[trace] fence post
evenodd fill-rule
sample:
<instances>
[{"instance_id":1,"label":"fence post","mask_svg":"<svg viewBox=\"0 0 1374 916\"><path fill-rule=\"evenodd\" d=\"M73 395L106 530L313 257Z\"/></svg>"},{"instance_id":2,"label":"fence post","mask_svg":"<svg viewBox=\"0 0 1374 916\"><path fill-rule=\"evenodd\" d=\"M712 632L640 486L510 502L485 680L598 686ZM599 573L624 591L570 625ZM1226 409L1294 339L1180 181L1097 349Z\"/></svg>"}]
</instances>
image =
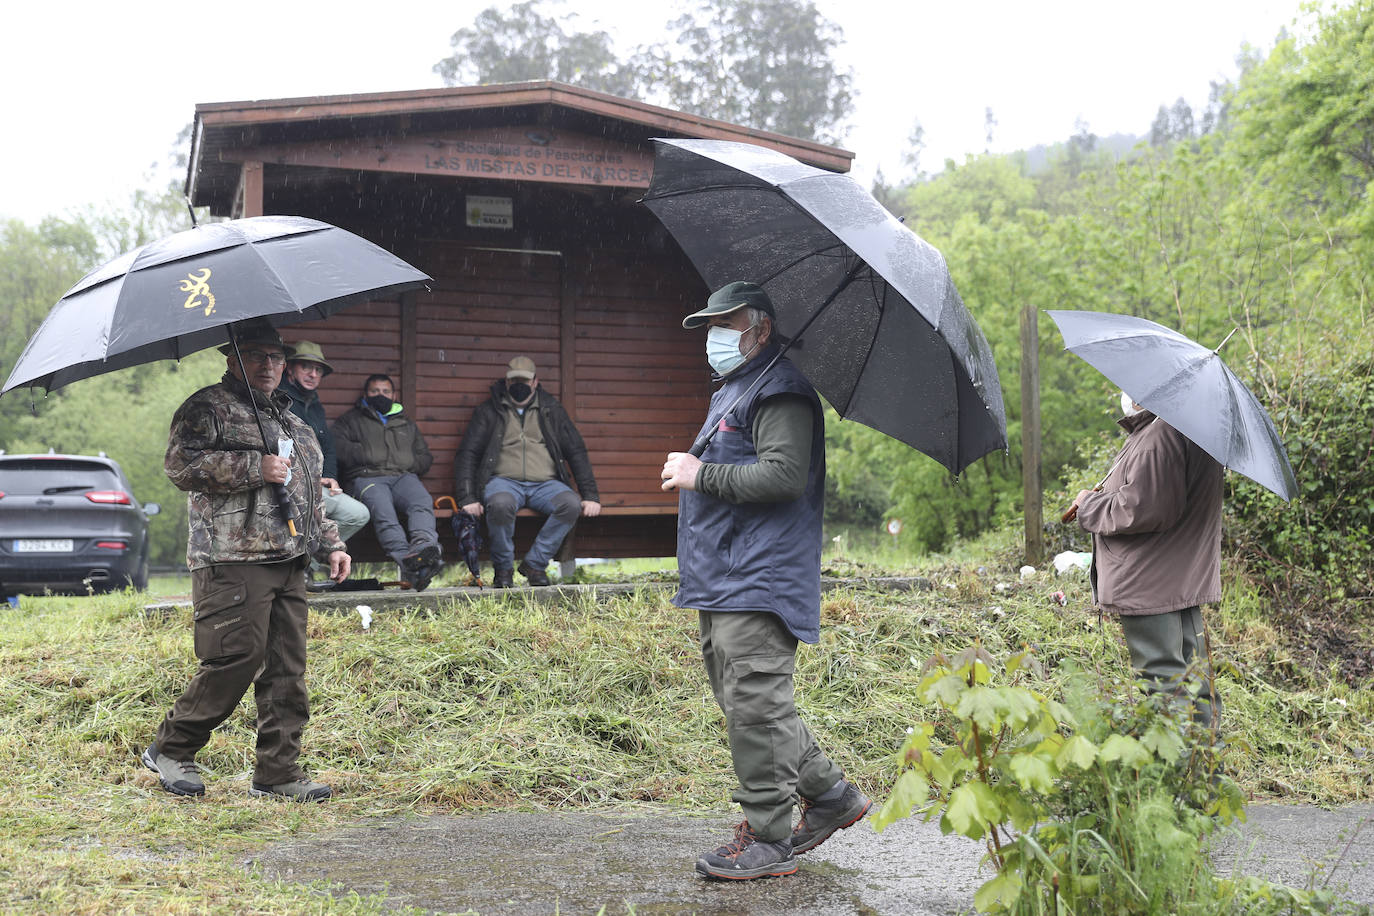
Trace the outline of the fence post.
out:
<instances>
[{"instance_id":1,"label":"fence post","mask_svg":"<svg viewBox=\"0 0 1374 916\"><path fill-rule=\"evenodd\" d=\"M1032 305L1025 305L1021 317L1021 373L1022 469L1024 495L1025 563L1036 566L1042 561L1044 550L1041 460L1041 425L1039 383L1038 310Z\"/></svg>"}]
</instances>

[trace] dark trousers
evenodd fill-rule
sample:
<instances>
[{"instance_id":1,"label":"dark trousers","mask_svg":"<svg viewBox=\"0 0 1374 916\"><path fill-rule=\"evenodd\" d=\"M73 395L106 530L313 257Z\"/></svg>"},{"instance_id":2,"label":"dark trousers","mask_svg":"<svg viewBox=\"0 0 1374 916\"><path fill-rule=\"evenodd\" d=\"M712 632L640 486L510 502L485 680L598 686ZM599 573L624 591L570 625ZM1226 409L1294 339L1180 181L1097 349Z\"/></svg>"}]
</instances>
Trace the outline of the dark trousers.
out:
<instances>
[{"instance_id":1,"label":"dark trousers","mask_svg":"<svg viewBox=\"0 0 1374 916\"><path fill-rule=\"evenodd\" d=\"M399 564L407 556L428 547L439 547L432 497L416 475L410 473L388 477L358 477L350 483L351 495L365 505L369 511L376 536L383 550Z\"/></svg>"},{"instance_id":2,"label":"dark trousers","mask_svg":"<svg viewBox=\"0 0 1374 916\"><path fill-rule=\"evenodd\" d=\"M257 711L257 732L255 782L277 785L303 777L297 762L302 730L309 717L305 683L307 608L303 557L281 562L257 564L222 564L193 570L194 648L200 663L193 678L157 730L156 743L163 754L175 760L192 760L208 741L212 731L233 713L250 685L254 686Z\"/></svg>"},{"instance_id":3,"label":"dark trousers","mask_svg":"<svg viewBox=\"0 0 1374 916\"><path fill-rule=\"evenodd\" d=\"M739 784L731 798L740 804L750 825L761 840L775 842L792 835L792 811L799 795L812 800L837 785L843 771L825 755L795 710L793 677L797 641L775 615L767 612L699 612L703 660L716 701L724 713L734 769Z\"/></svg>"},{"instance_id":4,"label":"dark trousers","mask_svg":"<svg viewBox=\"0 0 1374 916\"><path fill-rule=\"evenodd\" d=\"M1182 698L1189 697L1189 686L1196 690L1196 696L1189 699L1193 706L1193 719L1204 727L1211 727L1221 704L1207 670L1199 672L1198 667L1206 664L1203 620L1200 607L1194 606L1175 611L1150 615L1121 615L1120 619L1134 671L1150 693L1173 695Z\"/></svg>"}]
</instances>

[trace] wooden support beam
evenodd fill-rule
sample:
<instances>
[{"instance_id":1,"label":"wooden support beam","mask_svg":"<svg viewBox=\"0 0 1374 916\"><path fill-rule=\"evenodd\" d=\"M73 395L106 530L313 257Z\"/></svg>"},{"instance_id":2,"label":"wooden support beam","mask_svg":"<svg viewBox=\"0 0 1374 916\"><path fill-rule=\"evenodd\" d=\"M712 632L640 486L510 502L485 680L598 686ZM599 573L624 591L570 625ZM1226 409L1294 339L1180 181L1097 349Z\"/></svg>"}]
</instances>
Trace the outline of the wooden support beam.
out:
<instances>
[{"instance_id":1,"label":"wooden support beam","mask_svg":"<svg viewBox=\"0 0 1374 916\"><path fill-rule=\"evenodd\" d=\"M418 395L419 391L416 355L417 351L418 325L416 298L415 291L402 293L399 300L400 314L400 377L399 381L403 403L410 405L410 414L413 419L417 418L419 413Z\"/></svg>"},{"instance_id":2,"label":"wooden support beam","mask_svg":"<svg viewBox=\"0 0 1374 916\"><path fill-rule=\"evenodd\" d=\"M263 162L250 160L242 163L241 167L239 187L239 217L254 217L264 215L263 186Z\"/></svg>"}]
</instances>

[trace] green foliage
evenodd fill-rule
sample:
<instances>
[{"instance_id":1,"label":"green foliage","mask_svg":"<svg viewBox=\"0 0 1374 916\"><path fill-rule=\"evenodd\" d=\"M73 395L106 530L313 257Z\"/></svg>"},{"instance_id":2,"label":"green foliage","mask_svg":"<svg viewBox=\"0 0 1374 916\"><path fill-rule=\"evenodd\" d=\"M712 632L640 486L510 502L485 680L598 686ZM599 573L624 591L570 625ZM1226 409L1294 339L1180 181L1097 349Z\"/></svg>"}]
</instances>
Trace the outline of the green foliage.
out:
<instances>
[{"instance_id":1,"label":"green foliage","mask_svg":"<svg viewBox=\"0 0 1374 916\"><path fill-rule=\"evenodd\" d=\"M1365 353L1332 368L1320 367L1286 385L1276 419L1286 430L1285 440L1299 484L1299 497L1286 507L1261 487L1243 478L1232 477L1226 529L1235 551L1251 571L1270 584L1285 609L1304 611L1323 605L1349 607L1352 619L1365 616L1359 604L1374 596L1374 380L1374 365ZM1368 670L1352 672L1368 676Z\"/></svg>"},{"instance_id":2,"label":"green foliage","mask_svg":"<svg viewBox=\"0 0 1374 916\"><path fill-rule=\"evenodd\" d=\"M1219 755L1206 734L1176 717L1172 704L1151 698L1124 704L1105 687L1080 676L1071 680L1062 703L1043 690L1044 674L1030 652L1014 652L1002 667L979 643L950 660L939 654L928 665L917 695L938 712L937 720L912 726L898 754L898 775L892 792L874 821L878 830L917 811L928 820L938 817L941 831L983 841L996 874L975 893L975 907L986 913L1234 914L1330 912L1336 900L1326 892L1277 887L1253 878L1235 882L1217 879L1208 860L1205 840L1219 828L1245 816L1239 787L1221 775Z\"/></svg>"},{"instance_id":3,"label":"green foliage","mask_svg":"<svg viewBox=\"0 0 1374 916\"><path fill-rule=\"evenodd\" d=\"M541 0L513 4L506 13L494 6L479 13L471 26L456 31L450 40L455 54L438 62L433 68L447 86L545 80L553 80L624 96L635 96L638 79L631 67L618 61L610 35L603 30L584 32L573 29L575 14L559 18L541 13Z\"/></svg>"},{"instance_id":4,"label":"green foliage","mask_svg":"<svg viewBox=\"0 0 1374 916\"><path fill-rule=\"evenodd\" d=\"M819 13L813 2L794 3L783 0L699 0L695 8L666 25L672 41L649 45L619 57L606 31L578 32L572 15L556 17L543 11L556 3L528 0L508 7L491 6L451 37L454 54L433 67L447 85L485 84L533 80L554 80L627 97L659 102L673 108L806 139L837 142L852 105L851 75L836 68L832 55L843 39L841 30Z\"/></svg>"},{"instance_id":5,"label":"green foliage","mask_svg":"<svg viewBox=\"0 0 1374 916\"><path fill-rule=\"evenodd\" d=\"M805 139L836 143L852 105L851 75L836 68L832 55L843 40L842 30L819 13L813 1L791 2L784 0L697 0L695 9L670 24L677 33L676 48L656 48L669 105L699 114Z\"/></svg>"},{"instance_id":6,"label":"green foliage","mask_svg":"<svg viewBox=\"0 0 1374 916\"><path fill-rule=\"evenodd\" d=\"M217 379L223 371L223 358L212 351L182 362L145 365L82 381L47 396L38 391L15 390L0 398L0 447L12 453L29 452L105 453L123 466L141 502L158 502L164 511L150 521L151 564L162 565L183 562L186 539L186 499L161 472L167 432L174 409L194 390ZM136 191L127 210L108 212L89 210L74 219L46 218L35 230L15 220L0 228L0 300L10 307L0 311L0 377L7 378L27 341L63 294L90 269L112 256L190 226L190 218L179 190L172 187L160 194Z\"/></svg>"}]
</instances>

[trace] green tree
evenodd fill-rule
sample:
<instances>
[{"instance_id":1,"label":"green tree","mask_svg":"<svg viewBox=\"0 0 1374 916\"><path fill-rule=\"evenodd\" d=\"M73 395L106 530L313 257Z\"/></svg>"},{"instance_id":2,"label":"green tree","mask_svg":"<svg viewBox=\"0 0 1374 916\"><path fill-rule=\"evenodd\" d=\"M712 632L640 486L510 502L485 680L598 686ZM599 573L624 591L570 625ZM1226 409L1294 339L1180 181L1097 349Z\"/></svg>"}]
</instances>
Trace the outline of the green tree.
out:
<instances>
[{"instance_id":1,"label":"green tree","mask_svg":"<svg viewBox=\"0 0 1374 916\"><path fill-rule=\"evenodd\" d=\"M1295 204L1349 214L1339 219L1339 229L1356 237L1367 251L1374 242L1374 201L1369 190L1374 181L1374 5L1359 2L1325 11L1313 3L1306 8L1314 21L1307 40L1289 36L1280 41L1268 58L1245 75L1230 111L1243 144L1240 151L1265 177L1291 189Z\"/></svg>"},{"instance_id":2,"label":"green tree","mask_svg":"<svg viewBox=\"0 0 1374 916\"><path fill-rule=\"evenodd\" d=\"M647 88L664 96L667 104L693 113L805 139L829 143L841 136L852 105L852 74L837 67L832 54L843 41L843 30L820 14L813 2L794 3L789 0L699 0L694 9L669 25L678 35L674 46L661 45L643 52L640 58Z\"/></svg>"},{"instance_id":3,"label":"green tree","mask_svg":"<svg viewBox=\"0 0 1374 916\"><path fill-rule=\"evenodd\" d=\"M450 41L455 53L433 67L447 86L543 80L552 80L628 97L637 95L639 82L632 68L618 59L610 35L602 30L587 32L574 30L575 13L558 17L545 13L543 0L530 0L512 5L506 13L494 6L479 13L472 26L456 31Z\"/></svg>"}]
</instances>

